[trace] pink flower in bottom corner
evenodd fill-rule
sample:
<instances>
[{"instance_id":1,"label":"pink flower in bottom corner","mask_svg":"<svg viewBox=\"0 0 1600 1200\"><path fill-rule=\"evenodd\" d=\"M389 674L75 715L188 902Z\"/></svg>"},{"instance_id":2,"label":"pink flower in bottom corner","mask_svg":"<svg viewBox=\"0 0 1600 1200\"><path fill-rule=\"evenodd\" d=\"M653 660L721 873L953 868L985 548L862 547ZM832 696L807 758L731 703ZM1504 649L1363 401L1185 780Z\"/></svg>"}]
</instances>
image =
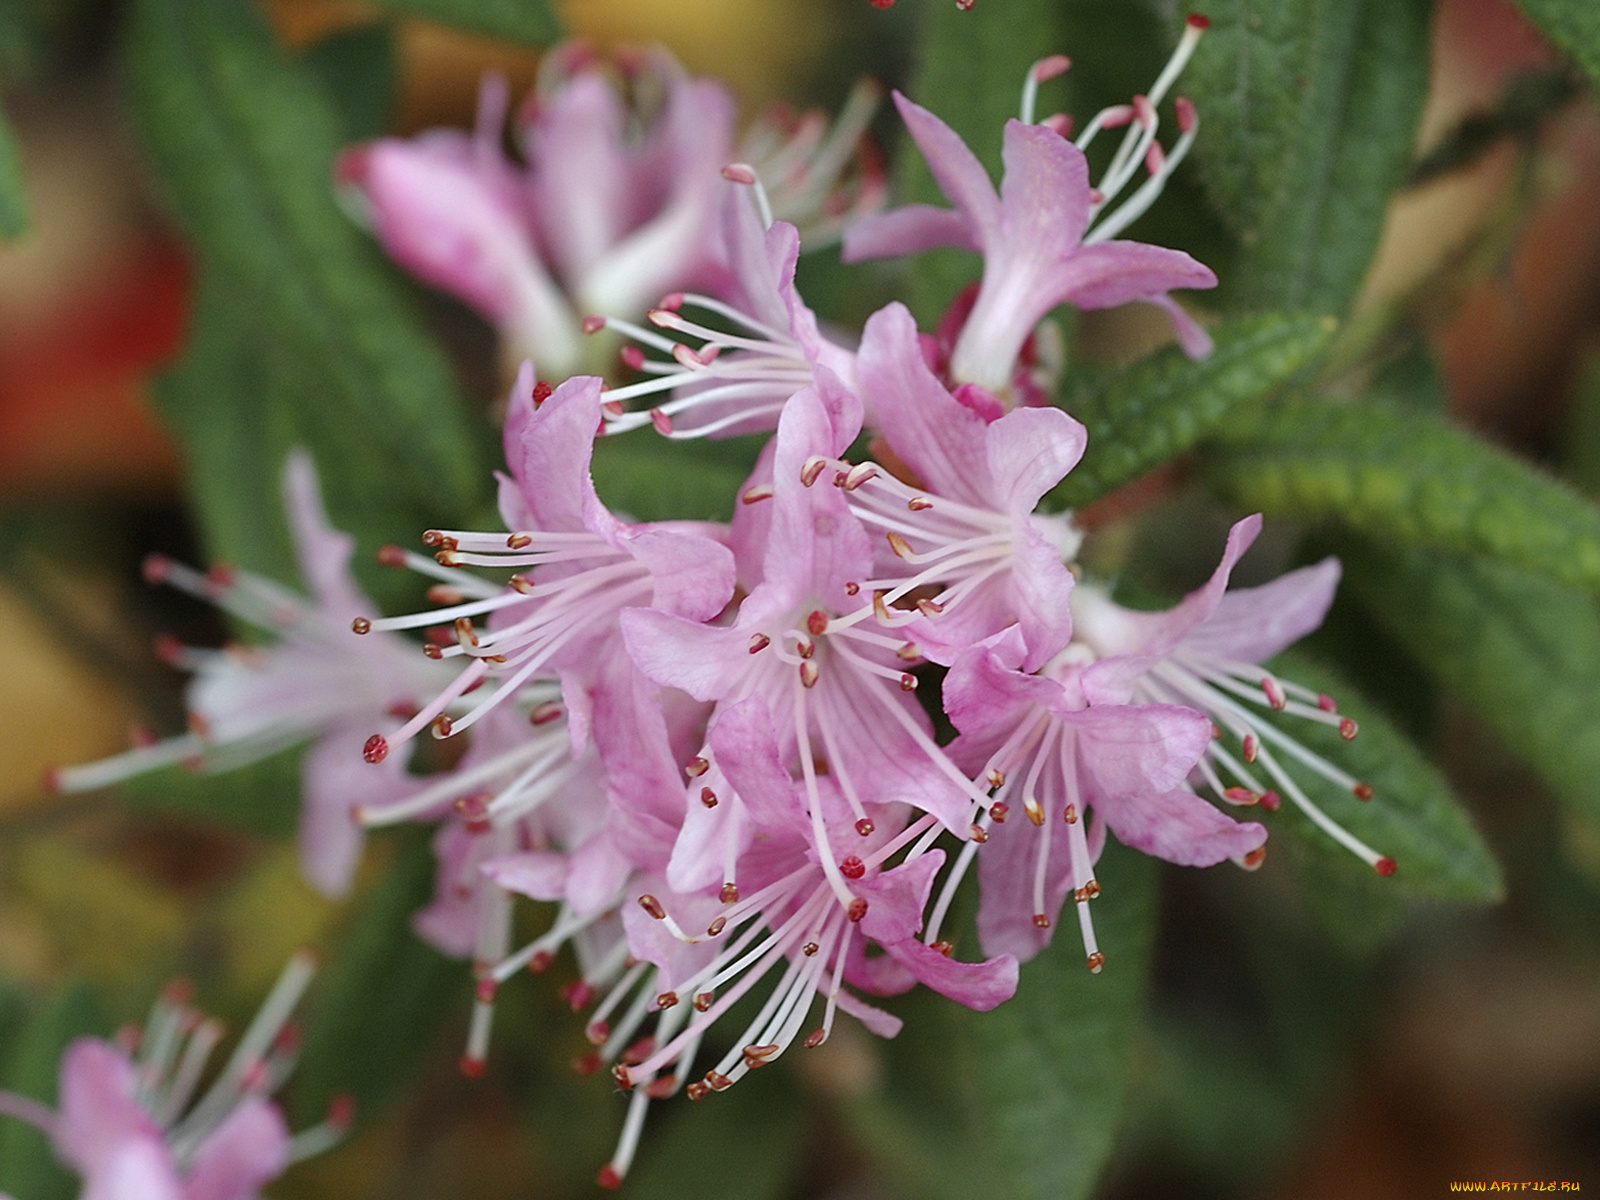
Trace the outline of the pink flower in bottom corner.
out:
<instances>
[{"instance_id":1,"label":"pink flower in bottom corner","mask_svg":"<svg viewBox=\"0 0 1600 1200\"><path fill-rule=\"evenodd\" d=\"M145 1032L110 1043L94 1037L79 1038L67 1048L60 1066L57 1111L14 1093L0 1093L0 1112L38 1127L52 1139L58 1158L82 1177L81 1200L251 1200L293 1162L323 1151L340 1138L351 1117L348 1100L338 1099L323 1123L291 1136L281 1110L268 1098L289 1072L294 1056L291 1039L284 1040L285 1022L314 971L309 955L293 957L220 1074L199 1099L193 1098L207 1058L223 1036L221 1025L186 1005L185 989L175 984L156 1002Z\"/></svg>"}]
</instances>

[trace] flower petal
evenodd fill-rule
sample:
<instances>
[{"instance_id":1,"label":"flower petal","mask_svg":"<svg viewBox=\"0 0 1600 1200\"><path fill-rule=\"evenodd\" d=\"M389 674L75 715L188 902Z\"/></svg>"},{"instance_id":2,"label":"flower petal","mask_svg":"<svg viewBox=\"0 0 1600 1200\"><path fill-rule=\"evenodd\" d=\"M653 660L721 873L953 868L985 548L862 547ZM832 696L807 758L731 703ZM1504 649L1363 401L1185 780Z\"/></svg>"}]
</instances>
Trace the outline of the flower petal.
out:
<instances>
[{"instance_id":1,"label":"flower petal","mask_svg":"<svg viewBox=\"0 0 1600 1200\"><path fill-rule=\"evenodd\" d=\"M242 1100L198 1148L183 1189L184 1200L251 1200L263 1185L280 1175L288 1164L289 1133L283 1115L275 1105L251 1095Z\"/></svg>"},{"instance_id":2,"label":"flower petal","mask_svg":"<svg viewBox=\"0 0 1600 1200\"><path fill-rule=\"evenodd\" d=\"M1180 866L1209 867L1260 847L1267 839L1267 830L1256 822L1237 822L1190 790L1180 788L1162 793L1148 793L1104 803L1098 810L1119 840L1130 847Z\"/></svg>"}]
</instances>

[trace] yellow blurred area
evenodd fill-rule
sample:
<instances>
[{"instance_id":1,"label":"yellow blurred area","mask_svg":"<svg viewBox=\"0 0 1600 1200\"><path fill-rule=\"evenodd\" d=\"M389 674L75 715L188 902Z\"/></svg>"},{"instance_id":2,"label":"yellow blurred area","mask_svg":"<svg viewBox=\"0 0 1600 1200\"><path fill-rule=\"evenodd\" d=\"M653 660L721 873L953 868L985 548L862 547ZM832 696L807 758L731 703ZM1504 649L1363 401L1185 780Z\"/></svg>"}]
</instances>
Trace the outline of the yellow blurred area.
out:
<instances>
[{"instance_id":1,"label":"yellow blurred area","mask_svg":"<svg viewBox=\"0 0 1600 1200\"><path fill-rule=\"evenodd\" d=\"M221 900L213 918L231 957L230 986L243 998L255 998L266 993L291 955L321 940L344 909L342 904L326 899L305 883L300 871L297 851L292 843L273 846L264 852L244 877L231 887Z\"/></svg>"}]
</instances>

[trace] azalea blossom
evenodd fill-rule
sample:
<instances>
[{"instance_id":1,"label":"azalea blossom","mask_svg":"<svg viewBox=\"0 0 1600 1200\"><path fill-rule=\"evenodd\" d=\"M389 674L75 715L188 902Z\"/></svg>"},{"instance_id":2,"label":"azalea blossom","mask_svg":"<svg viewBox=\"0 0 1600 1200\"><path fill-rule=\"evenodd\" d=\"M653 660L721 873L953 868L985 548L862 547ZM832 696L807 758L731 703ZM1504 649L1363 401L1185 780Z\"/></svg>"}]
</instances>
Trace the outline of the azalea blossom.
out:
<instances>
[{"instance_id":1,"label":"azalea blossom","mask_svg":"<svg viewBox=\"0 0 1600 1200\"><path fill-rule=\"evenodd\" d=\"M196 1091L209 1057L224 1036L221 1024L189 1007L186 988L173 986L157 1000L145 1029L112 1043L88 1036L68 1046L60 1065L57 1111L22 1096L0 1092L0 1113L32 1124L51 1137L58 1158L83 1178L82 1200L251 1200L292 1163L321 1152L340 1139L352 1116L348 1099L337 1099L323 1123L291 1136L279 1107L268 1099L286 1077L295 1055L284 1024L313 973L310 957L298 954L289 963L221 1071L203 1094Z\"/></svg>"},{"instance_id":2,"label":"azalea blossom","mask_svg":"<svg viewBox=\"0 0 1600 1200\"><path fill-rule=\"evenodd\" d=\"M240 766L297 744L312 742L302 767L301 863L307 879L330 896L347 890L363 843L351 811L362 804L389 800L413 786L401 760L363 773L357 756L373 723L390 711L412 711L449 678L405 640L384 634L363 644L350 635L351 621L373 608L348 572L354 539L328 525L310 456L296 449L285 461L283 487L289 523L309 600L261 576L222 567L203 573L160 556L146 560L146 578L175 586L272 635L268 643L203 651L164 641L162 651L169 662L194 674L186 693L190 730L185 735L146 743L100 762L52 770L49 781L53 788L71 793L103 787L147 771L181 762L209 772Z\"/></svg>"},{"instance_id":3,"label":"azalea blossom","mask_svg":"<svg viewBox=\"0 0 1600 1200\"><path fill-rule=\"evenodd\" d=\"M1027 378L1018 377L1018 356L1040 320L1059 303L1095 310L1141 300L1161 305L1172 318L1186 352L1201 358L1210 348L1203 331L1166 296L1171 289L1215 287L1214 274L1181 251L1113 238L1152 203L1198 131L1193 106L1180 99L1177 107L1181 137L1169 154L1157 143L1158 105L1191 54L1205 24L1203 18L1191 18L1176 52L1147 97L1097 114L1074 142L1065 137L1066 118L1033 123L1033 99L1039 80L1066 69L1066 58L1041 61L1029 74L1022 119L1007 121L1003 136L1004 175L998 194L983 166L954 131L928 110L895 92L895 104L953 210L915 204L861 219L844 236L846 261L906 254L944 245L976 250L984 256L983 277L953 347L947 370L953 383L977 385L1001 398L1030 395ZM1098 184L1092 186L1085 151L1102 130L1127 125L1125 138ZM1119 209L1107 209L1142 169L1149 177Z\"/></svg>"}]
</instances>

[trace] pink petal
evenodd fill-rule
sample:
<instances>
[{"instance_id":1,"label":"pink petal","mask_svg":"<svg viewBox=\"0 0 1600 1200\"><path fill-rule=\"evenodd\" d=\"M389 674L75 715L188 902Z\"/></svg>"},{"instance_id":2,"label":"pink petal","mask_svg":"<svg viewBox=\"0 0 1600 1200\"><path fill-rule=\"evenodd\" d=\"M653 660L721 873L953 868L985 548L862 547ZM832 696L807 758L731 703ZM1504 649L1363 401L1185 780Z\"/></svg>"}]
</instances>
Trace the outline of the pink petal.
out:
<instances>
[{"instance_id":1,"label":"pink petal","mask_svg":"<svg viewBox=\"0 0 1600 1200\"><path fill-rule=\"evenodd\" d=\"M987 171L958 135L932 113L895 91L892 98L941 190L968 223L973 241L986 251L998 230L1001 217L1001 205Z\"/></svg>"},{"instance_id":2,"label":"pink petal","mask_svg":"<svg viewBox=\"0 0 1600 1200\"><path fill-rule=\"evenodd\" d=\"M128 1138L110 1148L94 1169L84 1172L84 1186L79 1200L187 1200L169 1150L159 1136Z\"/></svg>"},{"instance_id":3,"label":"pink petal","mask_svg":"<svg viewBox=\"0 0 1600 1200\"><path fill-rule=\"evenodd\" d=\"M528 156L534 167L530 188L539 225L545 232L544 243L560 274L570 283L583 276L626 231L630 223L628 209L634 189L625 131L626 113L614 88L596 71L577 74L549 97L525 131Z\"/></svg>"},{"instance_id":4,"label":"pink petal","mask_svg":"<svg viewBox=\"0 0 1600 1200\"><path fill-rule=\"evenodd\" d=\"M287 1166L289 1135L283 1116L276 1106L258 1097L245 1097L199 1147L183 1188L184 1200L251 1200L263 1185L280 1175Z\"/></svg>"},{"instance_id":5,"label":"pink petal","mask_svg":"<svg viewBox=\"0 0 1600 1200\"><path fill-rule=\"evenodd\" d=\"M1023 408L1014 410L988 426L985 437L988 473L995 482L994 508L1010 512L1015 520L1023 521L1033 512L1042 497L1065 477L1080 460L1088 440L1085 427L1059 408Z\"/></svg>"},{"instance_id":6,"label":"pink petal","mask_svg":"<svg viewBox=\"0 0 1600 1200\"><path fill-rule=\"evenodd\" d=\"M364 832L353 810L361 806L398 802L421 785L421 781L405 771L404 756L393 756L375 765L364 761L361 750L371 728L363 726L342 728L326 734L307 751L302 764L302 805L298 836L301 867L306 880L327 897L338 898L348 890L364 844Z\"/></svg>"},{"instance_id":7,"label":"pink petal","mask_svg":"<svg viewBox=\"0 0 1600 1200\"><path fill-rule=\"evenodd\" d=\"M84 1175L93 1175L106 1157L127 1141L153 1140L160 1145L160 1132L133 1098L136 1084L135 1073L128 1059L102 1040L84 1037L72 1042L62 1057L58 1087L59 1120L55 1132L56 1149L62 1159Z\"/></svg>"},{"instance_id":8,"label":"pink petal","mask_svg":"<svg viewBox=\"0 0 1600 1200\"><path fill-rule=\"evenodd\" d=\"M575 376L562 383L536 408L532 400L531 380L520 373L508 404L504 435L506 461L539 530L551 532L592 532L616 545L623 526L599 503L590 474L594 438L601 419L601 379L591 376Z\"/></svg>"},{"instance_id":9,"label":"pink petal","mask_svg":"<svg viewBox=\"0 0 1600 1200\"><path fill-rule=\"evenodd\" d=\"M1018 985L1020 960L1014 955L1006 952L980 963L964 962L944 955L913 939L884 946L888 955L905 967L922 983L943 995L977 1011L988 1011L1014 996Z\"/></svg>"},{"instance_id":10,"label":"pink petal","mask_svg":"<svg viewBox=\"0 0 1600 1200\"><path fill-rule=\"evenodd\" d=\"M331 527L325 513L315 466L305 449L294 448L285 459L282 487L285 505L301 576L322 610L342 623L373 611L373 606L356 586L349 572L349 563L354 547L354 538Z\"/></svg>"},{"instance_id":11,"label":"pink petal","mask_svg":"<svg viewBox=\"0 0 1600 1200\"><path fill-rule=\"evenodd\" d=\"M1184 252L1137 242L1117 240L1079 248L1052 276L1051 294L1082 309L1099 309L1113 307L1135 300L1151 301L1174 288L1209 288L1217 285L1214 273Z\"/></svg>"},{"instance_id":12,"label":"pink petal","mask_svg":"<svg viewBox=\"0 0 1600 1200\"><path fill-rule=\"evenodd\" d=\"M844 232L841 258L848 263L913 254L932 248L953 247L977 251L979 247L966 218L960 212L923 204L913 204L866 216L854 222Z\"/></svg>"},{"instance_id":13,"label":"pink petal","mask_svg":"<svg viewBox=\"0 0 1600 1200\"><path fill-rule=\"evenodd\" d=\"M1176 789L1162 793L1147 793L1104 803L1099 809L1109 827L1123 844L1177 865L1203 867L1248 853L1266 843L1267 829L1255 822L1237 822L1188 789Z\"/></svg>"},{"instance_id":14,"label":"pink petal","mask_svg":"<svg viewBox=\"0 0 1600 1200\"><path fill-rule=\"evenodd\" d=\"M860 924L861 932L887 948L892 944L912 938L922 929L923 916L935 877L946 860L942 850L933 849L901 866L866 877L856 882L852 890L868 901L868 909Z\"/></svg>"},{"instance_id":15,"label":"pink petal","mask_svg":"<svg viewBox=\"0 0 1600 1200\"><path fill-rule=\"evenodd\" d=\"M568 876L568 857L564 854L552 851L527 851L488 859L479 867L484 876L500 887L536 900L554 901L565 898Z\"/></svg>"},{"instance_id":16,"label":"pink petal","mask_svg":"<svg viewBox=\"0 0 1600 1200\"><path fill-rule=\"evenodd\" d=\"M1340 561L1330 557L1316 564L1290 572L1266 584L1254 588L1230 590L1223 595L1212 615L1190 631L1183 641L1184 649L1245 662L1263 662L1320 626L1333 599L1341 574Z\"/></svg>"},{"instance_id":17,"label":"pink petal","mask_svg":"<svg viewBox=\"0 0 1600 1200\"><path fill-rule=\"evenodd\" d=\"M1098 785L1097 795L1114 796L1175 789L1187 776L1211 742L1211 721L1196 711L1177 705L1155 704L1151 705L1119 705L1082 709L1069 714L1078 740L1079 754Z\"/></svg>"},{"instance_id":18,"label":"pink petal","mask_svg":"<svg viewBox=\"0 0 1600 1200\"><path fill-rule=\"evenodd\" d=\"M870 1032L887 1039L896 1037L903 1027L903 1021L898 1017L863 1001L841 987L835 1000L838 1008L859 1020Z\"/></svg>"},{"instance_id":19,"label":"pink petal","mask_svg":"<svg viewBox=\"0 0 1600 1200\"><path fill-rule=\"evenodd\" d=\"M735 583L735 567L732 553L727 547L704 536L661 527L642 527L625 537L626 548L653 574L654 590L651 607L696 621L707 621L721 612L733 594Z\"/></svg>"},{"instance_id":20,"label":"pink petal","mask_svg":"<svg viewBox=\"0 0 1600 1200\"><path fill-rule=\"evenodd\" d=\"M1000 205L1008 244L1024 252L1032 252L1049 262L1074 252L1081 240L1088 221L1091 198L1088 164L1081 150L1047 126L1008 120L1004 128L1002 157L1004 169L1000 191Z\"/></svg>"},{"instance_id":21,"label":"pink petal","mask_svg":"<svg viewBox=\"0 0 1600 1200\"><path fill-rule=\"evenodd\" d=\"M1146 302L1161 308L1169 317L1180 347L1189 359L1200 360L1209 357L1215 346L1210 336L1186 310L1169 296L1163 294L1144 298Z\"/></svg>"}]
</instances>

